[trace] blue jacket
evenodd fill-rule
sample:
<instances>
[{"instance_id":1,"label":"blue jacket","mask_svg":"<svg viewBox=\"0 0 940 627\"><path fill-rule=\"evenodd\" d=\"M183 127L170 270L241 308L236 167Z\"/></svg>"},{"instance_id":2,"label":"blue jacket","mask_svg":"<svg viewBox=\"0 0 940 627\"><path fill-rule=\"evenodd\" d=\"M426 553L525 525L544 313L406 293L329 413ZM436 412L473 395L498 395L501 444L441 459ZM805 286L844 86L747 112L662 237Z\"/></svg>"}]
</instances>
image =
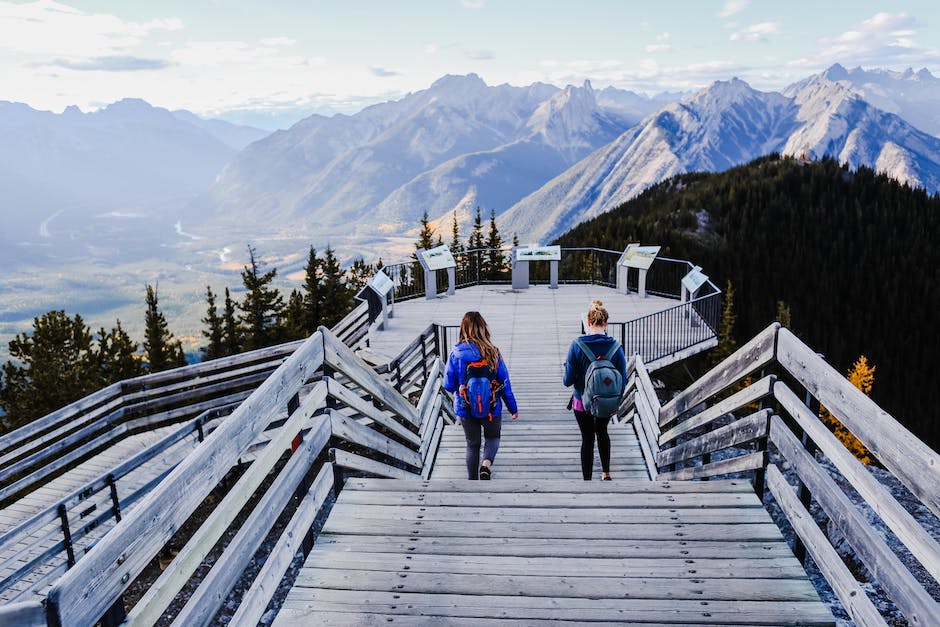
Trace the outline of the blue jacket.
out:
<instances>
[{"instance_id":1,"label":"blue jacket","mask_svg":"<svg viewBox=\"0 0 940 627\"><path fill-rule=\"evenodd\" d=\"M577 344L573 341L569 349L565 365L563 385L574 387L574 397L580 400L582 396L586 371L589 364L588 358ZM598 357L605 355L616 340L612 337L602 334L585 335L580 338L591 350ZM621 345L611 359L612 364L621 372L623 384L621 395L627 381L625 354Z\"/></svg>"},{"instance_id":2,"label":"blue jacket","mask_svg":"<svg viewBox=\"0 0 940 627\"><path fill-rule=\"evenodd\" d=\"M450 353L445 370L443 386L445 390L455 393L454 400L454 409L457 416L461 418L467 418L466 411L456 392L463 383L466 375L466 369L468 364L481 359L481 355L476 345L468 342L462 342L455 345ZM501 415L503 399L512 415L518 412L516 400L513 394L506 365L500 354L495 375L497 380L504 386L497 398L493 416L497 417Z\"/></svg>"}]
</instances>

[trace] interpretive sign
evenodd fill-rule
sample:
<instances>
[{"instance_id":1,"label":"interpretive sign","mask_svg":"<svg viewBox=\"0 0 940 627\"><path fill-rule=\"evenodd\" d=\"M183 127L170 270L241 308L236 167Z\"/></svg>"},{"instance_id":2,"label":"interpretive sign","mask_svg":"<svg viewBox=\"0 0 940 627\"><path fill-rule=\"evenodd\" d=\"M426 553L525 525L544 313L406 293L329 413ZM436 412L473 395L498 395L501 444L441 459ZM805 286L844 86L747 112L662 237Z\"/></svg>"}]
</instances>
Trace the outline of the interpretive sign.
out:
<instances>
[{"instance_id":1,"label":"interpretive sign","mask_svg":"<svg viewBox=\"0 0 940 627\"><path fill-rule=\"evenodd\" d=\"M632 268L637 268L643 270L648 270L658 254L661 248L660 246L642 246L630 244L627 248L621 258L621 265Z\"/></svg>"},{"instance_id":2,"label":"interpretive sign","mask_svg":"<svg viewBox=\"0 0 940 627\"><path fill-rule=\"evenodd\" d=\"M561 247L557 245L553 246L535 247L523 247L515 249L516 255L516 261L561 261Z\"/></svg>"},{"instance_id":3,"label":"interpretive sign","mask_svg":"<svg viewBox=\"0 0 940 627\"><path fill-rule=\"evenodd\" d=\"M421 257L425 269L432 271L456 267L456 262L448 246L444 245L435 248L418 251Z\"/></svg>"},{"instance_id":4,"label":"interpretive sign","mask_svg":"<svg viewBox=\"0 0 940 627\"><path fill-rule=\"evenodd\" d=\"M690 272L681 279L681 283L688 291L690 295L695 293L708 280L708 276L703 274L701 271L701 267L695 266Z\"/></svg>"},{"instance_id":5,"label":"interpretive sign","mask_svg":"<svg viewBox=\"0 0 940 627\"><path fill-rule=\"evenodd\" d=\"M376 293L383 296L387 295L394 286L393 281L380 269L370 280L368 284Z\"/></svg>"}]
</instances>

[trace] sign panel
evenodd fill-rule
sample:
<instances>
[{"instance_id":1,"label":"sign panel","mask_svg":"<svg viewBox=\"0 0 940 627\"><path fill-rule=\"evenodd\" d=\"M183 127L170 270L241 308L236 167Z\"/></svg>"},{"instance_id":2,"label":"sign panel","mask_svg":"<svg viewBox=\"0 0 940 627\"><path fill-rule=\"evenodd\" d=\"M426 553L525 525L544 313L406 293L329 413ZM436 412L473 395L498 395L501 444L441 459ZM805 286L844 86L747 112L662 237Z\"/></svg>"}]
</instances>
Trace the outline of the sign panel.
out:
<instances>
[{"instance_id":1,"label":"sign panel","mask_svg":"<svg viewBox=\"0 0 940 627\"><path fill-rule=\"evenodd\" d=\"M383 296L387 295L394 286L393 282L381 269L369 280L369 286L377 293Z\"/></svg>"},{"instance_id":2,"label":"sign panel","mask_svg":"<svg viewBox=\"0 0 940 627\"><path fill-rule=\"evenodd\" d=\"M431 271L449 268L456 267L456 262L448 246L444 245L435 248L419 251L426 269Z\"/></svg>"},{"instance_id":3,"label":"sign panel","mask_svg":"<svg viewBox=\"0 0 940 627\"><path fill-rule=\"evenodd\" d=\"M659 252L661 248L660 246L649 246L629 245L622 256L621 263L623 266L645 270L649 269Z\"/></svg>"},{"instance_id":4,"label":"sign panel","mask_svg":"<svg viewBox=\"0 0 940 627\"><path fill-rule=\"evenodd\" d=\"M688 290L690 294L694 294L708 279L708 276L703 274L701 271L701 267L695 266L689 273L682 278L681 282L684 287Z\"/></svg>"},{"instance_id":5,"label":"sign panel","mask_svg":"<svg viewBox=\"0 0 940 627\"><path fill-rule=\"evenodd\" d=\"M561 261L561 247L557 245L554 246L532 247L521 247L516 249L516 261Z\"/></svg>"}]
</instances>

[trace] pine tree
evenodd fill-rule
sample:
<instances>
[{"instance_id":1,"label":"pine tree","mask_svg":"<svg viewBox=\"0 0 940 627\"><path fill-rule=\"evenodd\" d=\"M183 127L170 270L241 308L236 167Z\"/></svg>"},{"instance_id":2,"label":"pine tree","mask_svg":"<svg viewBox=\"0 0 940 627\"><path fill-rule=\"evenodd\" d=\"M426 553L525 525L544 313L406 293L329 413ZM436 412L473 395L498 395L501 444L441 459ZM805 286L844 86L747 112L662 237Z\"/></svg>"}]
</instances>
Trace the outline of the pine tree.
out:
<instances>
[{"instance_id":1,"label":"pine tree","mask_svg":"<svg viewBox=\"0 0 940 627\"><path fill-rule=\"evenodd\" d=\"M145 373L142 361L137 354L139 346L122 327L120 320L116 320L116 326L107 333L104 328L99 329L97 354L99 387L103 387L119 381L139 376Z\"/></svg>"},{"instance_id":2,"label":"pine tree","mask_svg":"<svg viewBox=\"0 0 940 627\"><path fill-rule=\"evenodd\" d=\"M330 328L342 319L350 311L351 297L343 280L344 275L339 262L331 248L327 247L322 264L323 281L322 288L323 298L321 302L321 325Z\"/></svg>"},{"instance_id":3,"label":"pine tree","mask_svg":"<svg viewBox=\"0 0 940 627\"><path fill-rule=\"evenodd\" d=\"M434 239L434 231L430 225L428 212L425 211L420 222L421 225L419 230L418 239L415 245L416 250L423 249L427 250L432 248L435 246Z\"/></svg>"},{"instance_id":4,"label":"pine tree","mask_svg":"<svg viewBox=\"0 0 940 627\"><path fill-rule=\"evenodd\" d=\"M468 260L467 269L471 280L477 280L483 278L484 264L484 254L482 251L485 245L483 236L482 215L479 205L476 209L475 218L467 244L467 250L472 251L468 256Z\"/></svg>"},{"instance_id":5,"label":"pine tree","mask_svg":"<svg viewBox=\"0 0 940 627\"><path fill-rule=\"evenodd\" d=\"M485 247L483 231L481 207L477 206L475 217L471 233L468 239L468 249L473 250L481 249Z\"/></svg>"},{"instance_id":6,"label":"pine tree","mask_svg":"<svg viewBox=\"0 0 940 627\"><path fill-rule=\"evenodd\" d=\"M99 387L98 359L93 350L91 332L79 314L72 319L60 310L48 312L34 319L32 333L17 334L8 344L11 359L2 366L3 385L0 389L0 406L7 415L0 417L6 432L58 409L90 393Z\"/></svg>"},{"instance_id":7,"label":"pine tree","mask_svg":"<svg viewBox=\"0 0 940 627\"><path fill-rule=\"evenodd\" d=\"M453 213L451 240L449 247L450 251L455 258L456 259L460 253L464 250L464 248L460 241L460 232L456 208Z\"/></svg>"},{"instance_id":8,"label":"pine tree","mask_svg":"<svg viewBox=\"0 0 940 627\"><path fill-rule=\"evenodd\" d=\"M277 289L270 287L277 274L276 268L262 274L260 268L260 264L253 247L248 245L249 265L245 266L241 274L244 287L246 291L245 298L240 307L242 314L239 319L242 327L242 349L248 351L276 344L283 339L281 324L284 306L283 298Z\"/></svg>"},{"instance_id":9,"label":"pine tree","mask_svg":"<svg viewBox=\"0 0 940 627\"><path fill-rule=\"evenodd\" d=\"M505 272L505 260L502 252L503 240L499 233L495 217L495 210L491 210L491 214L488 234L485 246L489 249L486 254L484 275L490 280L499 280Z\"/></svg>"},{"instance_id":10,"label":"pine tree","mask_svg":"<svg viewBox=\"0 0 940 627\"><path fill-rule=\"evenodd\" d=\"M514 247L518 247L519 245L519 240L518 235L515 231L513 234L512 245Z\"/></svg>"},{"instance_id":11,"label":"pine tree","mask_svg":"<svg viewBox=\"0 0 940 627\"><path fill-rule=\"evenodd\" d=\"M791 314L790 307L783 301L778 300L776 310L776 321L780 323L783 328L791 328Z\"/></svg>"},{"instance_id":12,"label":"pine tree","mask_svg":"<svg viewBox=\"0 0 940 627\"><path fill-rule=\"evenodd\" d=\"M185 358L180 341L176 340L169 330L164 314L160 311L157 290L147 283L146 290L145 339L144 345L145 355L150 372L158 372L174 368L186 364Z\"/></svg>"},{"instance_id":13,"label":"pine tree","mask_svg":"<svg viewBox=\"0 0 940 627\"><path fill-rule=\"evenodd\" d=\"M361 257L355 260L347 271L347 278L346 285L349 292L354 295L362 289L376 272L375 268L371 264L367 264Z\"/></svg>"},{"instance_id":14,"label":"pine tree","mask_svg":"<svg viewBox=\"0 0 940 627\"><path fill-rule=\"evenodd\" d=\"M238 354L241 350L240 338L242 334L238 322L236 312L238 305L231 296L229 288L225 287L225 299L222 320L223 335L221 352L220 357Z\"/></svg>"},{"instance_id":15,"label":"pine tree","mask_svg":"<svg viewBox=\"0 0 940 627\"><path fill-rule=\"evenodd\" d=\"M290 340L307 338L309 334L306 328L307 314L303 296L300 291L294 289L290 293L285 311L285 339Z\"/></svg>"},{"instance_id":16,"label":"pine tree","mask_svg":"<svg viewBox=\"0 0 940 627\"><path fill-rule=\"evenodd\" d=\"M724 304L718 330L718 345L712 352L712 360L715 364L719 363L736 351L737 345L734 334L734 328L737 318L734 308L734 290L731 281L728 280L724 297Z\"/></svg>"},{"instance_id":17,"label":"pine tree","mask_svg":"<svg viewBox=\"0 0 940 627\"><path fill-rule=\"evenodd\" d=\"M208 344L200 348L200 351L203 355L203 361L215 359L222 356L224 351L223 342L224 337L223 320L221 316L219 316L216 304L215 295L212 291L211 286L207 286L207 315L201 320L208 328L202 331L203 336L208 339Z\"/></svg>"},{"instance_id":18,"label":"pine tree","mask_svg":"<svg viewBox=\"0 0 940 627\"><path fill-rule=\"evenodd\" d=\"M820 418L852 454L864 464L870 464L874 461L874 457L864 444L835 417L824 407L820 407ZM870 366L866 357L862 354L849 370L847 374L848 381L866 395L870 395L874 380L875 366Z\"/></svg>"},{"instance_id":19,"label":"pine tree","mask_svg":"<svg viewBox=\"0 0 940 627\"><path fill-rule=\"evenodd\" d=\"M309 251L307 264L305 270L305 276L303 288L303 300L305 309L304 328L308 336L314 332L320 324L322 297L321 261L317 256L316 249L311 246Z\"/></svg>"}]
</instances>

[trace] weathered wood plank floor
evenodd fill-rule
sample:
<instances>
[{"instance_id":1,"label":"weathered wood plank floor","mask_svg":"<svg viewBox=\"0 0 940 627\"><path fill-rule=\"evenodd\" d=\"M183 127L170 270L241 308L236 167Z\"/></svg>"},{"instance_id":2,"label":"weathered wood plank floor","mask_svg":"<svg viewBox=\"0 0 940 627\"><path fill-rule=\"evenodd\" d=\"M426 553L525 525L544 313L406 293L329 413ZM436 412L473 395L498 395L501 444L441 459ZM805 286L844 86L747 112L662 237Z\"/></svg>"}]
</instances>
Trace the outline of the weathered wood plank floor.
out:
<instances>
[{"instance_id":1,"label":"weathered wood plank floor","mask_svg":"<svg viewBox=\"0 0 940 627\"><path fill-rule=\"evenodd\" d=\"M834 621L747 481L649 482L632 425L611 425L613 482L602 482L597 458L592 483L581 480L578 427L566 406L570 391L561 385L562 364L570 341L580 330L578 316L594 296L586 286L570 286L578 294L567 307L559 307L569 286L557 291L534 289L486 309L497 296L479 293L479 307L439 299L428 304L435 312L448 308L454 324L466 309L479 309L489 320L494 339L506 358L520 410L519 422L505 421L492 482L466 481L463 429L456 425L446 428L430 480L349 479L275 620L275 625L450 625L570 623L575 624L694 624L831 625ZM415 300L411 319L399 305L390 334L380 333L373 345L393 355L436 316ZM399 331L413 326L410 337Z\"/></svg>"}]
</instances>

